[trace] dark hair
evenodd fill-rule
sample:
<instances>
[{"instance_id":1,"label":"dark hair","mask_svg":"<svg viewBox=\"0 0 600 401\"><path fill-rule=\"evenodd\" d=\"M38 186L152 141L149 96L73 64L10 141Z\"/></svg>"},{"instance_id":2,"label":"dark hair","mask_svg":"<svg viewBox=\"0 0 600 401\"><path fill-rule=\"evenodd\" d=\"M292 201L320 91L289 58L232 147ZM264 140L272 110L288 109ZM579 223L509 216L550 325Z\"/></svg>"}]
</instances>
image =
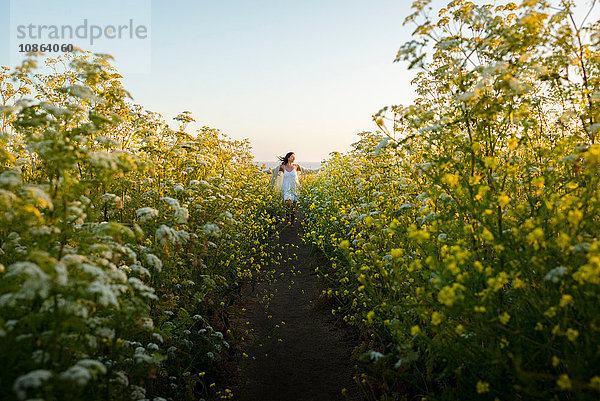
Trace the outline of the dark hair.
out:
<instances>
[{"instance_id":1,"label":"dark hair","mask_svg":"<svg viewBox=\"0 0 600 401\"><path fill-rule=\"evenodd\" d=\"M278 158L281 162L282 165L284 165L288 163L288 160L290 156L294 154L294 152L289 152L283 157L278 157Z\"/></svg>"}]
</instances>

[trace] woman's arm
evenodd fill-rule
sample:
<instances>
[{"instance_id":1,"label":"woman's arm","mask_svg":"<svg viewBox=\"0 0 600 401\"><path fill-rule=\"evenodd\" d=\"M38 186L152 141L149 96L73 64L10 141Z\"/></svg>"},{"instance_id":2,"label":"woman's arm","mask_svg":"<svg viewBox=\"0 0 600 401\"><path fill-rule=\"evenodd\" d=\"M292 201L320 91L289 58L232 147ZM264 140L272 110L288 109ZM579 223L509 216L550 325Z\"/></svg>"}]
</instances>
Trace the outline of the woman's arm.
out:
<instances>
[{"instance_id":1,"label":"woman's arm","mask_svg":"<svg viewBox=\"0 0 600 401\"><path fill-rule=\"evenodd\" d=\"M299 178L302 180L304 177L304 171L305 169L299 165L295 165L298 167L296 167L299 175Z\"/></svg>"},{"instance_id":2,"label":"woman's arm","mask_svg":"<svg viewBox=\"0 0 600 401\"><path fill-rule=\"evenodd\" d=\"M270 181L269 185L272 186L273 186L282 167L280 165L279 169L273 169L273 172Z\"/></svg>"}]
</instances>

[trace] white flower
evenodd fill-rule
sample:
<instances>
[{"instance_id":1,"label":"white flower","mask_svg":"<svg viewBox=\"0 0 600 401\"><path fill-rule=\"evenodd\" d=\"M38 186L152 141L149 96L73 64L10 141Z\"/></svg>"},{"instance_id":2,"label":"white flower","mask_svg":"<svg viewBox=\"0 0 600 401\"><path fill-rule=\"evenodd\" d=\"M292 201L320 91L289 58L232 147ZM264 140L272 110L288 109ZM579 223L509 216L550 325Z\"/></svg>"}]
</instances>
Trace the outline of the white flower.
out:
<instances>
[{"instance_id":1,"label":"white flower","mask_svg":"<svg viewBox=\"0 0 600 401\"><path fill-rule=\"evenodd\" d=\"M10 265L7 269L6 278L14 276L23 276L27 277L20 287L17 297L31 300L38 294L43 298L47 297L50 287L49 276L37 265L31 262L23 261L25 262L17 262Z\"/></svg>"},{"instance_id":2,"label":"white flower","mask_svg":"<svg viewBox=\"0 0 600 401\"><path fill-rule=\"evenodd\" d=\"M177 230L176 233L178 239L178 243L186 243L188 242L191 235L190 233L184 230Z\"/></svg>"},{"instance_id":3,"label":"white flower","mask_svg":"<svg viewBox=\"0 0 600 401\"><path fill-rule=\"evenodd\" d=\"M183 224L187 222L189 215L189 213L187 209L183 207L178 207L180 208L175 209L174 218L176 223L179 224Z\"/></svg>"},{"instance_id":4,"label":"white flower","mask_svg":"<svg viewBox=\"0 0 600 401\"><path fill-rule=\"evenodd\" d=\"M70 95L83 99L86 99L96 101L99 99L92 90L85 86L76 84L74 85L70 85L65 88Z\"/></svg>"},{"instance_id":5,"label":"white flower","mask_svg":"<svg viewBox=\"0 0 600 401\"><path fill-rule=\"evenodd\" d=\"M18 399L25 399L27 396L27 389L40 387L43 383L52 377L52 373L47 370L39 369L41 370L35 370L17 378L13 384L13 390L16 394Z\"/></svg>"},{"instance_id":6,"label":"white flower","mask_svg":"<svg viewBox=\"0 0 600 401\"><path fill-rule=\"evenodd\" d=\"M87 215L84 211L84 204L80 201L75 201L71 202L67 208L67 221L74 224L83 224Z\"/></svg>"},{"instance_id":7,"label":"white flower","mask_svg":"<svg viewBox=\"0 0 600 401\"><path fill-rule=\"evenodd\" d=\"M141 347L137 347L135 350L134 358L136 362L137 363L141 363L145 362L150 363L154 360L152 356L147 354L145 348Z\"/></svg>"},{"instance_id":8,"label":"white flower","mask_svg":"<svg viewBox=\"0 0 600 401\"><path fill-rule=\"evenodd\" d=\"M67 269L65 264L59 261L59 262L55 263L54 268L57 274L55 278L55 282L60 285L63 286L67 285L68 279L68 274Z\"/></svg>"},{"instance_id":9,"label":"white flower","mask_svg":"<svg viewBox=\"0 0 600 401\"><path fill-rule=\"evenodd\" d=\"M162 197L161 200L165 201L174 211L174 219L177 224L183 224L187 222L189 216L188 211L185 207L181 207L178 200L173 198L167 197Z\"/></svg>"},{"instance_id":10,"label":"white flower","mask_svg":"<svg viewBox=\"0 0 600 401\"><path fill-rule=\"evenodd\" d=\"M125 372L123 371L119 371L114 373L115 378L111 380L123 387L128 387L129 385L129 380Z\"/></svg>"},{"instance_id":11,"label":"white flower","mask_svg":"<svg viewBox=\"0 0 600 401\"><path fill-rule=\"evenodd\" d=\"M146 285L139 279L134 277L129 277L128 282L131 286L140 296L145 297L151 299L157 299L157 297L154 293L155 289Z\"/></svg>"},{"instance_id":12,"label":"white flower","mask_svg":"<svg viewBox=\"0 0 600 401\"><path fill-rule=\"evenodd\" d=\"M562 266L559 266L551 270L544 276L544 280L546 281L550 281L554 283L557 283L562 276L564 275L567 270L567 268Z\"/></svg>"},{"instance_id":13,"label":"white flower","mask_svg":"<svg viewBox=\"0 0 600 401\"><path fill-rule=\"evenodd\" d=\"M131 386L132 390L131 396L133 400L145 400L146 398L146 389L142 387L134 385Z\"/></svg>"},{"instance_id":14,"label":"white flower","mask_svg":"<svg viewBox=\"0 0 600 401\"><path fill-rule=\"evenodd\" d=\"M101 305L105 306L112 305L118 307L118 301L116 296L110 287L98 281L93 281L88 287L88 292L94 294L100 294L98 301Z\"/></svg>"},{"instance_id":15,"label":"white flower","mask_svg":"<svg viewBox=\"0 0 600 401\"><path fill-rule=\"evenodd\" d=\"M162 197L159 199L167 203L171 208L175 209L180 207L179 201L176 199L169 197Z\"/></svg>"},{"instance_id":16,"label":"white flower","mask_svg":"<svg viewBox=\"0 0 600 401\"><path fill-rule=\"evenodd\" d=\"M88 151L89 160L90 164L96 167L104 169L111 170L115 171L119 169L120 162L118 156L115 152L99 151Z\"/></svg>"},{"instance_id":17,"label":"white flower","mask_svg":"<svg viewBox=\"0 0 600 401\"><path fill-rule=\"evenodd\" d=\"M175 230L165 225L161 225L156 231L156 236L159 241L164 245L168 244L170 242L177 242L178 238Z\"/></svg>"},{"instance_id":18,"label":"white flower","mask_svg":"<svg viewBox=\"0 0 600 401\"><path fill-rule=\"evenodd\" d=\"M15 187L21 184L21 178L19 172L18 172L14 170L8 170L0 174L0 186L9 187Z\"/></svg>"},{"instance_id":19,"label":"white flower","mask_svg":"<svg viewBox=\"0 0 600 401\"><path fill-rule=\"evenodd\" d=\"M213 236L217 237L220 236L221 232L220 228L215 224L213 223L207 223L201 228L202 232L208 236Z\"/></svg>"},{"instance_id":20,"label":"white flower","mask_svg":"<svg viewBox=\"0 0 600 401\"><path fill-rule=\"evenodd\" d=\"M109 138L103 136L99 136L93 139L95 140L95 141L102 144L107 147L117 147L121 145L119 141Z\"/></svg>"},{"instance_id":21,"label":"white flower","mask_svg":"<svg viewBox=\"0 0 600 401\"><path fill-rule=\"evenodd\" d=\"M388 145L389 139L389 138L385 137L387 138L382 139L375 148L374 153L376 155L378 155L383 148L384 148Z\"/></svg>"},{"instance_id":22,"label":"white flower","mask_svg":"<svg viewBox=\"0 0 600 401\"><path fill-rule=\"evenodd\" d=\"M17 200L17 197L13 192L5 190L0 188L0 208L2 208L7 210L11 208L13 203Z\"/></svg>"},{"instance_id":23,"label":"white flower","mask_svg":"<svg viewBox=\"0 0 600 401\"><path fill-rule=\"evenodd\" d=\"M50 354L42 350L37 350L32 353L32 357L31 359L37 364L42 364L48 362L50 359Z\"/></svg>"},{"instance_id":24,"label":"white flower","mask_svg":"<svg viewBox=\"0 0 600 401\"><path fill-rule=\"evenodd\" d=\"M77 362L76 364L60 374L61 378L73 381L80 386L85 386L90 379L92 379L93 374L97 373L106 374L106 367L100 362L96 360L85 359Z\"/></svg>"},{"instance_id":25,"label":"white flower","mask_svg":"<svg viewBox=\"0 0 600 401\"><path fill-rule=\"evenodd\" d=\"M384 356L382 353L372 350L371 350L366 353L372 361L376 361Z\"/></svg>"},{"instance_id":26,"label":"white flower","mask_svg":"<svg viewBox=\"0 0 600 401\"><path fill-rule=\"evenodd\" d=\"M136 214L140 220L141 222L145 222L154 218L158 216L158 210L155 209L150 207L145 207L136 210Z\"/></svg>"},{"instance_id":27,"label":"white flower","mask_svg":"<svg viewBox=\"0 0 600 401\"><path fill-rule=\"evenodd\" d=\"M163 267L162 261L155 255L151 253L147 253L145 257L146 261L147 264L154 269L159 272L162 270L162 265Z\"/></svg>"},{"instance_id":28,"label":"white flower","mask_svg":"<svg viewBox=\"0 0 600 401\"><path fill-rule=\"evenodd\" d=\"M50 195L40 187L33 185L23 185L22 190L26 192L29 198L34 202L35 206L42 208L48 208L49 210L53 210L53 204Z\"/></svg>"},{"instance_id":29,"label":"white flower","mask_svg":"<svg viewBox=\"0 0 600 401\"><path fill-rule=\"evenodd\" d=\"M115 330L107 327L100 327L95 330L96 334L102 337L104 337L111 340L114 339L115 335Z\"/></svg>"},{"instance_id":30,"label":"white flower","mask_svg":"<svg viewBox=\"0 0 600 401\"><path fill-rule=\"evenodd\" d=\"M104 193L100 198L103 202L108 203L114 206L119 209L123 209L123 204L122 199L118 196L114 194L110 193Z\"/></svg>"}]
</instances>

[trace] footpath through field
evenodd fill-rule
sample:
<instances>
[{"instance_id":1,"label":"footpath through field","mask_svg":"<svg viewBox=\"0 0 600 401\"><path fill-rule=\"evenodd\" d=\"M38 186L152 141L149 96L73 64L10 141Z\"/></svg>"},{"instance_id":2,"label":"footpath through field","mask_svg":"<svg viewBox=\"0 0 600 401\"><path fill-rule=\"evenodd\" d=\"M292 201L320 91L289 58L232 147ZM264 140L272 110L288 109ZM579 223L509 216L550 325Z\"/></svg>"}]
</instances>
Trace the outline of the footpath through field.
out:
<instances>
[{"instance_id":1,"label":"footpath through field","mask_svg":"<svg viewBox=\"0 0 600 401\"><path fill-rule=\"evenodd\" d=\"M355 372L351 358L352 351L357 344L345 327L336 324L329 305L319 301L320 287L315 271L319 262L327 262L311 254L310 247L302 243L299 233L300 222L296 222L296 227L285 226L281 229L279 243L282 256L280 263L270 268L275 270L273 281L259 286L244 298L245 309L243 318L249 328L249 339L246 354L240 361L241 384L234 392L236 399L245 401L360 400L358 387L353 380Z\"/></svg>"}]
</instances>

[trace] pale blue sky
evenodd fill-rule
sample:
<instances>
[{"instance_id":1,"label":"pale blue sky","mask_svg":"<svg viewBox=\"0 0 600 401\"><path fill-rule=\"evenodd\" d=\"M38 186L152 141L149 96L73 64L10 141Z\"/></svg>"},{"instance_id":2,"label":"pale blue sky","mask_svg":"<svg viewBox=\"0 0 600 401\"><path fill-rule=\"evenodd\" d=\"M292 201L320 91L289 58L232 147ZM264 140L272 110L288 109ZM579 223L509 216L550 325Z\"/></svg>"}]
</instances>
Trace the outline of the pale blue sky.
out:
<instances>
[{"instance_id":1,"label":"pale blue sky","mask_svg":"<svg viewBox=\"0 0 600 401\"><path fill-rule=\"evenodd\" d=\"M410 14L411 0L322 0L318 1L260 0L202 1L172 0L151 2L151 74L125 74L124 83L137 102L170 120L181 111L190 110L197 121L190 129L205 125L217 128L235 139L250 138L256 160L272 160L288 151L295 151L298 161L319 161L330 152L347 150L359 131L376 129L370 116L384 106L394 104L409 104L414 96L409 83L413 76L404 64L392 63L400 44L409 39L414 26L402 26L403 19ZM0 0L0 36L9 37L9 0ZM0 65L9 65L8 43L0 39ZM79 1L81 9L70 11L85 13L90 2ZM124 0L123 7L106 12L128 13ZM436 0L433 4L446 4L441 0ZM60 4L59 0L45 2ZM101 49L108 54L112 49Z\"/></svg>"}]
</instances>

